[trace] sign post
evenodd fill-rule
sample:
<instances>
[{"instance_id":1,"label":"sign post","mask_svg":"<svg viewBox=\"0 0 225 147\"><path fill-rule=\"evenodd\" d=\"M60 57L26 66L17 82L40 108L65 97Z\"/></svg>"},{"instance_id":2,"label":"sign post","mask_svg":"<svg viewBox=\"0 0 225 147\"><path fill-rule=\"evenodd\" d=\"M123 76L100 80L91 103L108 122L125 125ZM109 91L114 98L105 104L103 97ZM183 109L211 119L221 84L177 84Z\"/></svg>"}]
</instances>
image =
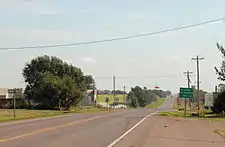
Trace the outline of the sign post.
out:
<instances>
[{"instance_id":1,"label":"sign post","mask_svg":"<svg viewBox=\"0 0 225 147\"><path fill-rule=\"evenodd\" d=\"M180 94L179 92L180 98L186 99L185 100L185 107L184 114L186 117L186 108L187 102L186 104L187 99L193 98L193 89L191 88L185 88L181 87L180 90Z\"/></svg>"},{"instance_id":2,"label":"sign post","mask_svg":"<svg viewBox=\"0 0 225 147\"><path fill-rule=\"evenodd\" d=\"M108 109L108 105L109 99L110 98L106 97L105 102L107 103L107 107Z\"/></svg>"}]
</instances>

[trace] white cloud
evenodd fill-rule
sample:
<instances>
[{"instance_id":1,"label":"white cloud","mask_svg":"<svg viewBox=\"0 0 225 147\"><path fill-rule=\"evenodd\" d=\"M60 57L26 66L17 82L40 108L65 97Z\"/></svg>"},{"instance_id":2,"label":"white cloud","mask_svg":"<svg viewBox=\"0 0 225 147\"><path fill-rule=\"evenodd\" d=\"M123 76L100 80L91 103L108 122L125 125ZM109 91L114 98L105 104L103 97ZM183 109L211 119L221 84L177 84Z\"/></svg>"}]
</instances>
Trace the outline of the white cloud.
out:
<instances>
[{"instance_id":1,"label":"white cloud","mask_svg":"<svg viewBox=\"0 0 225 147\"><path fill-rule=\"evenodd\" d=\"M91 57L85 57L81 58L78 60L84 63L92 64L96 64L97 62L98 61Z\"/></svg>"},{"instance_id":2,"label":"white cloud","mask_svg":"<svg viewBox=\"0 0 225 147\"><path fill-rule=\"evenodd\" d=\"M66 29L47 29L34 28L16 27L15 28L9 27L5 26L7 27L4 27L0 28L0 33L1 31L0 38L1 38L5 41L10 38L13 39L17 39L23 41L23 40L27 42L34 41L42 42L40 41L49 42L57 42L59 43L64 42L70 43L75 42L79 42L84 41L88 39L90 39L91 35L88 36L85 32L82 32L78 30Z\"/></svg>"},{"instance_id":3,"label":"white cloud","mask_svg":"<svg viewBox=\"0 0 225 147\"><path fill-rule=\"evenodd\" d=\"M27 14L42 15L46 15L65 14L66 12L66 10L60 9L60 8L53 5L54 4L49 4L45 2L44 4L40 1L22 0L17 0L19 1L13 0L2 1L4 0L0 1L0 9L2 12L9 13L14 13L18 15L19 14Z\"/></svg>"},{"instance_id":4,"label":"white cloud","mask_svg":"<svg viewBox=\"0 0 225 147\"><path fill-rule=\"evenodd\" d=\"M143 19L145 19L145 18L144 14L138 13L131 13L127 15L126 19L130 21L134 21L135 19L135 21Z\"/></svg>"},{"instance_id":5,"label":"white cloud","mask_svg":"<svg viewBox=\"0 0 225 147\"><path fill-rule=\"evenodd\" d=\"M57 30L41 29L32 29L34 30L30 30L28 34L29 34L29 36L35 39L48 40L53 41L51 40L56 41L70 41L75 40L72 38L76 38L75 35L70 33L70 32L63 30Z\"/></svg>"}]
</instances>

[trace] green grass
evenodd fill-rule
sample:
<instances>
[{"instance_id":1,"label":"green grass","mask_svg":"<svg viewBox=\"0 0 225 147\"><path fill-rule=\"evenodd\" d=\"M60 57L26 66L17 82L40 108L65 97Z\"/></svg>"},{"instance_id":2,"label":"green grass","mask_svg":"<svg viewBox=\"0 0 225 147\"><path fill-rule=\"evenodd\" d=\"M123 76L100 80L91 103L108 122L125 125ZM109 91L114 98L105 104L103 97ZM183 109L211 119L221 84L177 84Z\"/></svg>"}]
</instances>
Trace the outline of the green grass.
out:
<instances>
[{"instance_id":1,"label":"green grass","mask_svg":"<svg viewBox=\"0 0 225 147\"><path fill-rule=\"evenodd\" d=\"M30 119L34 118L45 117L61 115L65 114L67 114L59 111L47 110L26 110L18 109L20 110L16 110L16 118L15 120L19 120ZM5 109L1 110L0 111L0 122L10 121L14 120L13 116L13 110L9 109L5 110Z\"/></svg>"},{"instance_id":2,"label":"green grass","mask_svg":"<svg viewBox=\"0 0 225 147\"><path fill-rule=\"evenodd\" d=\"M156 102L152 102L152 103L146 106L146 108L152 108L150 109L154 108L157 108L161 106L164 102L165 98L157 98L157 101Z\"/></svg>"},{"instance_id":3,"label":"green grass","mask_svg":"<svg viewBox=\"0 0 225 147\"><path fill-rule=\"evenodd\" d=\"M178 117L184 117L184 112L182 111L170 111L168 112L161 112L157 115L162 116ZM190 116L190 115L188 112L186 116Z\"/></svg>"},{"instance_id":4,"label":"green grass","mask_svg":"<svg viewBox=\"0 0 225 147\"><path fill-rule=\"evenodd\" d=\"M202 117L193 116L192 113L197 113L192 111L187 111L186 117L193 118L197 118L209 120L221 121L225 121L225 116L223 115L211 114L207 114L207 111L206 114L201 114L204 112L200 112L200 116ZM184 111L171 111L167 112L161 112L157 115L161 116L165 116L176 117L184 117Z\"/></svg>"},{"instance_id":5,"label":"green grass","mask_svg":"<svg viewBox=\"0 0 225 147\"><path fill-rule=\"evenodd\" d=\"M114 99L114 95L112 94L106 94L100 95L101 94L97 95L97 102L104 102L104 104L107 96L109 99L109 104L112 104ZM117 94L116 97L119 98L119 102L124 102L126 99L127 95L119 94Z\"/></svg>"},{"instance_id":6,"label":"green grass","mask_svg":"<svg viewBox=\"0 0 225 147\"><path fill-rule=\"evenodd\" d=\"M76 108L71 110L72 112L77 113L89 113L100 112L107 111L111 111L111 109L105 108L91 107L89 108Z\"/></svg>"},{"instance_id":7,"label":"green grass","mask_svg":"<svg viewBox=\"0 0 225 147\"><path fill-rule=\"evenodd\" d=\"M63 115L74 113L91 113L96 112L109 111L109 109L99 108L95 107L91 107L89 108L77 108L70 111L61 111L63 112L52 110L35 110L17 109L16 112L16 119L14 120L22 120L38 118L45 117L49 117ZM13 110L9 109L2 109L4 110L0 110L0 122L3 122L14 121L13 114Z\"/></svg>"}]
</instances>

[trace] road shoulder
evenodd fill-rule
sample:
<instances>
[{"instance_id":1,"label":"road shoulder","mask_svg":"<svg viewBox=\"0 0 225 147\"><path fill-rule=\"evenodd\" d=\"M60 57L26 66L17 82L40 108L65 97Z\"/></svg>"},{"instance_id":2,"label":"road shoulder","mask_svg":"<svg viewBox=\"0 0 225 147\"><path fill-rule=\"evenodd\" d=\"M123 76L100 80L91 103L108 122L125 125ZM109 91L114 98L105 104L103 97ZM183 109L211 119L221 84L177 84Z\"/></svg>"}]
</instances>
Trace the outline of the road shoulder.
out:
<instances>
[{"instance_id":1,"label":"road shoulder","mask_svg":"<svg viewBox=\"0 0 225 147\"><path fill-rule=\"evenodd\" d=\"M181 147L179 146L186 147L194 146L203 147L212 147L210 146L219 147L223 147L225 144L225 140L220 136L214 132L208 121L204 120L192 119L179 118L171 117L158 116L154 116L149 118L117 144L115 147L122 147L126 146L139 147L147 147L151 146L156 147L164 147L169 145L173 147Z\"/></svg>"}]
</instances>

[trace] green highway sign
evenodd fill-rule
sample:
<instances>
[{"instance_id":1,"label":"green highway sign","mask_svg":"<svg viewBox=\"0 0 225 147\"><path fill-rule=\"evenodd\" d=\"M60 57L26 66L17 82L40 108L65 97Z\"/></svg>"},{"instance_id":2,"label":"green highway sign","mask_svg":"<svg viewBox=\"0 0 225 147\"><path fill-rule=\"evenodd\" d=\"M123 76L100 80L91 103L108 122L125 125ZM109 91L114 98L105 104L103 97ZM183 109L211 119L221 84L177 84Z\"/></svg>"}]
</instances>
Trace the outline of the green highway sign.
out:
<instances>
[{"instance_id":1,"label":"green highway sign","mask_svg":"<svg viewBox=\"0 0 225 147\"><path fill-rule=\"evenodd\" d=\"M181 86L180 91L180 98L193 98L193 89L191 88L182 88Z\"/></svg>"}]
</instances>

